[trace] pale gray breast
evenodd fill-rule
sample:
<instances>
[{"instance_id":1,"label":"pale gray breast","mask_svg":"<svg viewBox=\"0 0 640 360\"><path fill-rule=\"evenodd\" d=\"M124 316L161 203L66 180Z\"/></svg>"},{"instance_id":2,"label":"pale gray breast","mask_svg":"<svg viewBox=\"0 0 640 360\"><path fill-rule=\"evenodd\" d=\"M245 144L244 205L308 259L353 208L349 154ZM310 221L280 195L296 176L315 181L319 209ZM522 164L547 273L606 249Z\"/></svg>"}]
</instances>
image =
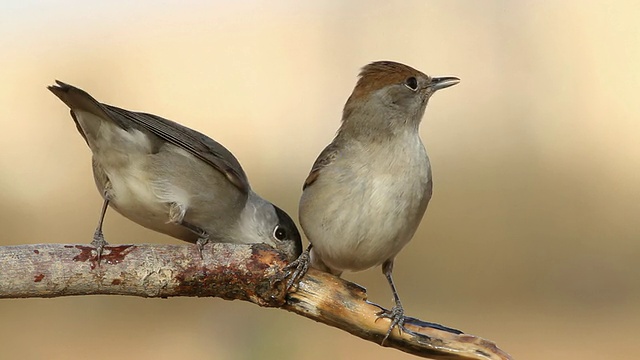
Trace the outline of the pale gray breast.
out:
<instances>
[{"instance_id":1,"label":"pale gray breast","mask_svg":"<svg viewBox=\"0 0 640 360\"><path fill-rule=\"evenodd\" d=\"M396 233L401 239L413 234L431 196L430 184L431 180L430 164L423 145L418 136L409 136L402 141L395 141L386 146L375 149L360 147L354 148L353 152L359 152L360 156L354 155L352 165L344 162L337 167L337 173L344 172L348 166L352 169L352 181L357 184L351 201L362 202L362 216L374 222L373 227L378 229L369 230L367 236L373 236L378 231L385 236L389 237Z\"/></svg>"},{"instance_id":2,"label":"pale gray breast","mask_svg":"<svg viewBox=\"0 0 640 360\"><path fill-rule=\"evenodd\" d=\"M321 169L315 181L304 191L300 205L300 220L311 241L322 242L326 238L339 238L345 252L368 243L374 247L381 247L380 242L385 242L386 252L399 251L397 243L405 244L414 233L425 210L430 197L430 164L424 148L417 134L387 146L373 146L357 142L343 143L334 160Z\"/></svg>"}]
</instances>

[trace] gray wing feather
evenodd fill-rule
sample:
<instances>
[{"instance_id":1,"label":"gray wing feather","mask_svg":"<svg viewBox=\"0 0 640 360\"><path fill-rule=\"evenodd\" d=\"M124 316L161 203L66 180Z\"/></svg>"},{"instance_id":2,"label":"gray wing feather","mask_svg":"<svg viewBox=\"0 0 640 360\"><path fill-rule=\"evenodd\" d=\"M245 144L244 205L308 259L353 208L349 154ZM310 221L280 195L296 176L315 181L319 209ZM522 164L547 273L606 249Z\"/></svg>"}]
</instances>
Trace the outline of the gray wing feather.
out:
<instances>
[{"instance_id":1,"label":"gray wing feather","mask_svg":"<svg viewBox=\"0 0 640 360\"><path fill-rule=\"evenodd\" d=\"M313 184L320 174L321 170L328 165L333 162L338 155L338 145L335 139L332 143L325 147L318 157L314 163L310 172L303 185L303 190Z\"/></svg>"},{"instance_id":2,"label":"gray wing feather","mask_svg":"<svg viewBox=\"0 0 640 360\"><path fill-rule=\"evenodd\" d=\"M235 156L223 146L217 142L203 134L174 122L152 114L133 112L102 103L108 115L113 118L124 119L135 124L152 133L165 141L181 148L208 164L219 170L237 187L244 192L247 193L249 189L249 185L247 177L241 166Z\"/></svg>"},{"instance_id":3,"label":"gray wing feather","mask_svg":"<svg viewBox=\"0 0 640 360\"><path fill-rule=\"evenodd\" d=\"M130 111L98 102L90 95L84 91L71 85L56 80L57 86L47 87L66 104L71 108L73 117L81 134L86 138L73 114L74 109L86 111L112 122L124 129L136 128L145 130L167 142L185 150L196 157L224 174L231 183L243 192L248 193L250 188L247 176L235 156L222 145L203 134L172 121L155 115Z\"/></svg>"}]
</instances>

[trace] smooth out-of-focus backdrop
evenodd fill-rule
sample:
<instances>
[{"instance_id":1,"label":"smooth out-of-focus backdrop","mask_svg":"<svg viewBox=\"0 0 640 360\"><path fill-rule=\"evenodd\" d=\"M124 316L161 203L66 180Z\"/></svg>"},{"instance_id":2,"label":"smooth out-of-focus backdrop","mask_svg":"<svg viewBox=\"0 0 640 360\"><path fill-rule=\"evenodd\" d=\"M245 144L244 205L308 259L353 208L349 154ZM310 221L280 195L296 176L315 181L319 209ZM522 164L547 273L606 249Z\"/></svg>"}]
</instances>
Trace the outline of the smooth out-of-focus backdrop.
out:
<instances>
[{"instance_id":1,"label":"smooth out-of-focus backdrop","mask_svg":"<svg viewBox=\"0 0 640 360\"><path fill-rule=\"evenodd\" d=\"M408 315L438 322L493 340L518 359L638 359L640 325L640 100L640 6L635 2L566 1L562 2L522 1L253 1L111 2L6 0L0 6L0 244L90 242L101 204L90 170L90 153L63 104L44 88L57 79L79 86L103 102L167 117L211 135L237 155L256 190L296 217L301 187L313 161L338 128L343 104L353 88L360 66L382 59L401 61L432 75L457 75L462 83L433 96L420 130L433 164L434 196L417 235L396 260L395 278ZM379 346L288 312L210 298L147 299L110 296L90 296L69 298L0 300L0 357L4 359L328 359L409 359L409 355ZM106 217L105 234L111 243L179 242L133 224L112 211ZM368 288L370 300L389 306L392 297L379 269L344 276Z\"/></svg>"}]
</instances>

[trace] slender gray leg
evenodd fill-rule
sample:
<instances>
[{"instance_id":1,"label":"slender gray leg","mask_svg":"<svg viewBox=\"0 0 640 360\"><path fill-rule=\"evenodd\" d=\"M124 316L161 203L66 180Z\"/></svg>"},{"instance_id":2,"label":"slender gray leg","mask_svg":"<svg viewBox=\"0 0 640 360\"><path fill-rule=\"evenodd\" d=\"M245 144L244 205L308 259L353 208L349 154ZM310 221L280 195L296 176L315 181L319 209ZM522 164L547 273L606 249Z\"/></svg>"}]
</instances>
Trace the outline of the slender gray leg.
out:
<instances>
[{"instance_id":1,"label":"slender gray leg","mask_svg":"<svg viewBox=\"0 0 640 360\"><path fill-rule=\"evenodd\" d=\"M93 237L91 244L96 248L98 266L100 262L104 247L108 244L104 238L102 229L104 218L105 217L109 202L109 199L105 196L98 223L95 231Z\"/></svg>"},{"instance_id":2,"label":"slender gray leg","mask_svg":"<svg viewBox=\"0 0 640 360\"><path fill-rule=\"evenodd\" d=\"M391 320L391 324L382 342L383 345L391 333L394 327L398 327L399 331L403 331L405 318L403 308L398 294L392 277L393 263L393 258L384 262L382 266L382 270L391 288L395 303L394 307L390 311L385 309L377 313L378 318L387 318Z\"/></svg>"},{"instance_id":3,"label":"slender gray leg","mask_svg":"<svg viewBox=\"0 0 640 360\"><path fill-rule=\"evenodd\" d=\"M204 246L208 243L210 235L203 229L184 220L187 211L187 207L183 204L175 202L169 203L169 222L175 224L180 225L184 227L190 231L198 236L196 243L201 259L203 259L203 250Z\"/></svg>"},{"instance_id":4,"label":"slender gray leg","mask_svg":"<svg viewBox=\"0 0 640 360\"><path fill-rule=\"evenodd\" d=\"M198 227L187 222L182 221L180 224L198 236L196 243L201 259L203 259L203 249L205 245L209 242L209 234L204 230Z\"/></svg>"}]
</instances>

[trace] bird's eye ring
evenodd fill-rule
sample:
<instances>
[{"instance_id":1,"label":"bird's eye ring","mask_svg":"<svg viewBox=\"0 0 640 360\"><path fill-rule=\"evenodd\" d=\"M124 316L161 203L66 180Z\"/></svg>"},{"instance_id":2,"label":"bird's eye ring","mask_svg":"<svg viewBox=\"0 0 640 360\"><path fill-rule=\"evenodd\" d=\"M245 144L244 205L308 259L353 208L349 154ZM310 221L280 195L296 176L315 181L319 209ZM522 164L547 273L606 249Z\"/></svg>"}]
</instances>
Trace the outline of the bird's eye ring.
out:
<instances>
[{"instance_id":1,"label":"bird's eye ring","mask_svg":"<svg viewBox=\"0 0 640 360\"><path fill-rule=\"evenodd\" d=\"M273 237L277 239L278 240L285 240L287 237L287 232L284 228L280 226L276 226L273 233Z\"/></svg>"},{"instance_id":2,"label":"bird's eye ring","mask_svg":"<svg viewBox=\"0 0 640 360\"><path fill-rule=\"evenodd\" d=\"M411 77L407 78L404 85L409 89L414 92L417 91L418 87L418 82L416 78L417 77Z\"/></svg>"}]
</instances>

